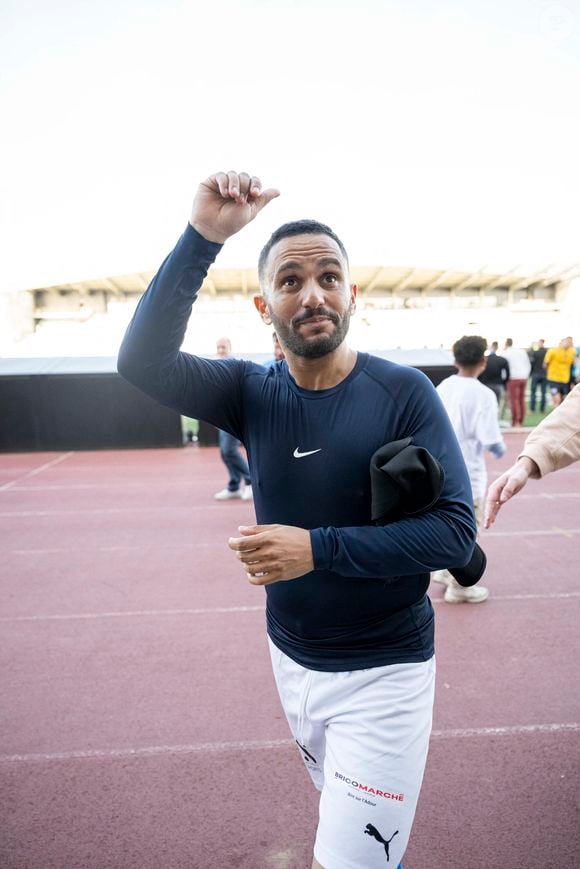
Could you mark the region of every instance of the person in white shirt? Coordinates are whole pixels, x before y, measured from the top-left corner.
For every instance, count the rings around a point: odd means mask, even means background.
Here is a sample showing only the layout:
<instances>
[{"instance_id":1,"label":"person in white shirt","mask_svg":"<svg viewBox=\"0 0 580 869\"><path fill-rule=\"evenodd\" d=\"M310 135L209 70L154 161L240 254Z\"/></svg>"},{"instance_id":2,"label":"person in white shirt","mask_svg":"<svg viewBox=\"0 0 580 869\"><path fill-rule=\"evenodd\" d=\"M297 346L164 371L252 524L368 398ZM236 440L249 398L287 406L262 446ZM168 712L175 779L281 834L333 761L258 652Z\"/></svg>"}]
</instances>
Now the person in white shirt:
<instances>
[{"instance_id":1,"label":"person in white shirt","mask_svg":"<svg viewBox=\"0 0 580 869\"><path fill-rule=\"evenodd\" d=\"M508 398L510 406L513 427L522 426L525 418L525 387L531 371L531 365L528 354L525 349L513 347L513 339L507 338L503 354L509 365L510 375L507 385Z\"/></svg>"},{"instance_id":2,"label":"person in white shirt","mask_svg":"<svg viewBox=\"0 0 580 869\"><path fill-rule=\"evenodd\" d=\"M437 386L437 390L453 426L467 467L471 483L476 520L479 527L487 483L487 474L485 462L485 450L489 451L499 459L507 450L499 427L497 412L497 403L494 393L477 379L486 366L487 341L479 336L464 336L453 344L454 361L458 373L447 378ZM437 571L432 574L432 580L447 585L444 598L446 602L453 603L465 602L476 603L486 600L490 591L479 584L468 588L461 588L448 571Z\"/></svg>"}]
</instances>

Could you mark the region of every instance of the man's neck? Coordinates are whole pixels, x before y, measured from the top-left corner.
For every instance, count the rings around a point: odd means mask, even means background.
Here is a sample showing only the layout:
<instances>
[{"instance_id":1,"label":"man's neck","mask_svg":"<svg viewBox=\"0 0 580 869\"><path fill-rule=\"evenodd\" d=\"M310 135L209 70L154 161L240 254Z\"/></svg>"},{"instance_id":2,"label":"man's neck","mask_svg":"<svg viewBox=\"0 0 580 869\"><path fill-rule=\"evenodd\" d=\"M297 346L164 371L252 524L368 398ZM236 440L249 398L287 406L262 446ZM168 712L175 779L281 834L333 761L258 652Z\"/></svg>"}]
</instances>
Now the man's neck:
<instances>
[{"instance_id":1,"label":"man's neck","mask_svg":"<svg viewBox=\"0 0 580 869\"><path fill-rule=\"evenodd\" d=\"M481 372L482 369L476 368L477 369L465 368L457 366L457 376L462 377L473 378L477 378Z\"/></svg>"},{"instance_id":2,"label":"man's neck","mask_svg":"<svg viewBox=\"0 0 580 869\"><path fill-rule=\"evenodd\" d=\"M349 347L343 342L336 350L320 358L311 359L296 355L290 351L286 351L286 358L290 372L298 386L304 389L313 390L329 389L339 384L348 376L355 366L357 358L357 352Z\"/></svg>"}]
</instances>

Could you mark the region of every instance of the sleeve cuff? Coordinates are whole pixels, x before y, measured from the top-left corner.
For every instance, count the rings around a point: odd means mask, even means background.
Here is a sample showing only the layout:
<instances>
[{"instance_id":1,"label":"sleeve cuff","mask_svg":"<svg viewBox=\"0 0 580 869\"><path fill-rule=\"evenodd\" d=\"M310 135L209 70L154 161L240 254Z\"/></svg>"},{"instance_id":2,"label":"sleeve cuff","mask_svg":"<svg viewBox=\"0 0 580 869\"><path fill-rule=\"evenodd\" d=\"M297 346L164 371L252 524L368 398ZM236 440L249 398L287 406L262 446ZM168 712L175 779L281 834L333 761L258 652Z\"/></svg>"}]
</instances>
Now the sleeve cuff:
<instances>
[{"instance_id":1,"label":"sleeve cuff","mask_svg":"<svg viewBox=\"0 0 580 869\"><path fill-rule=\"evenodd\" d=\"M553 460L550 455L549 451L545 448L540 446L530 446L525 448L523 452L518 457L518 459L524 457L531 459L537 466L540 473L540 477L543 477L547 474L553 472L556 468Z\"/></svg>"},{"instance_id":2,"label":"sleeve cuff","mask_svg":"<svg viewBox=\"0 0 580 869\"><path fill-rule=\"evenodd\" d=\"M333 552L332 540L329 533L330 529L318 528L310 530L310 535L314 567L317 570L332 570Z\"/></svg>"},{"instance_id":3,"label":"sleeve cuff","mask_svg":"<svg viewBox=\"0 0 580 869\"><path fill-rule=\"evenodd\" d=\"M199 258L208 259L212 261L217 257L224 244L208 241L188 222L185 230L180 240L179 244L185 250Z\"/></svg>"}]
</instances>

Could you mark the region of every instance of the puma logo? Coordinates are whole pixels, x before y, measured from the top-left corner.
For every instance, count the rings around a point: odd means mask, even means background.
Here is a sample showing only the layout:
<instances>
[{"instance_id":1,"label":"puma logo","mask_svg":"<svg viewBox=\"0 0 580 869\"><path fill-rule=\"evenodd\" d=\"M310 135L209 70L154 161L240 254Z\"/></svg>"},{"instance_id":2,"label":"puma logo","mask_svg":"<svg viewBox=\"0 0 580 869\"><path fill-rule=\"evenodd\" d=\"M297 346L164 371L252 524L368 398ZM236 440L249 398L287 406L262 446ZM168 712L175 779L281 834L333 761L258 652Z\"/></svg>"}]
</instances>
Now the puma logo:
<instances>
[{"instance_id":1,"label":"puma logo","mask_svg":"<svg viewBox=\"0 0 580 869\"><path fill-rule=\"evenodd\" d=\"M304 761L313 763L317 764L316 758L296 739L296 743L303 753L304 755Z\"/></svg>"},{"instance_id":2,"label":"puma logo","mask_svg":"<svg viewBox=\"0 0 580 869\"><path fill-rule=\"evenodd\" d=\"M379 843L384 845L385 850L387 859L388 863L390 858L389 853L389 845L392 840L398 833L398 831L395 831L389 840L385 840L379 832L371 823L367 824L364 832L369 835L376 839Z\"/></svg>"}]
</instances>

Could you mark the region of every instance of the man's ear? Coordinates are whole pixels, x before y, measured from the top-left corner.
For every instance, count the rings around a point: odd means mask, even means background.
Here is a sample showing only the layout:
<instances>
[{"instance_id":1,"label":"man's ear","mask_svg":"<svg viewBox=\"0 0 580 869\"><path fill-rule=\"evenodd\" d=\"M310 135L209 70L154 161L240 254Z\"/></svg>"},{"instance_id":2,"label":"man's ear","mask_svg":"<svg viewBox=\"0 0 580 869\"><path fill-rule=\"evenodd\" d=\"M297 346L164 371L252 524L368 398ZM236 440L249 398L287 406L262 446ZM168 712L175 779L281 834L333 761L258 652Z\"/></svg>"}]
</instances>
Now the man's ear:
<instances>
[{"instance_id":1,"label":"man's ear","mask_svg":"<svg viewBox=\"0 0 580 869\"><path fill-rule=\"evenodd\" d=\"M257 294L253 297L254 304L261 318L266 325L271 325L272 321L270 315L269 308L265 298L261 295Z\"/></svg>"},{"instance_id":2,"label":"man's ear","mask_svg":"<svg viewBox=\"0 0 580 869\"><path fill-rule=\"evenodd\" d=\"M351 314L355 312L356 308L356 299L358 288L356 284L352 284L351 287L350 310Z\"/></svg>"}]
</instances>

